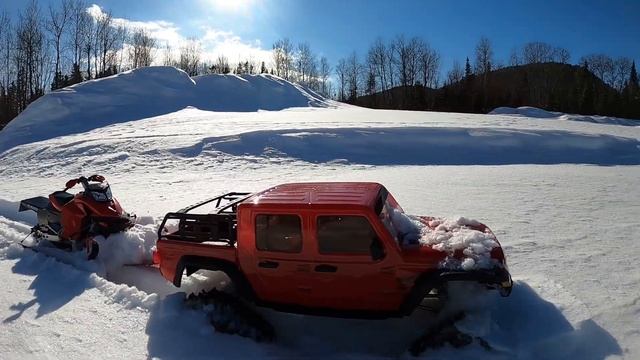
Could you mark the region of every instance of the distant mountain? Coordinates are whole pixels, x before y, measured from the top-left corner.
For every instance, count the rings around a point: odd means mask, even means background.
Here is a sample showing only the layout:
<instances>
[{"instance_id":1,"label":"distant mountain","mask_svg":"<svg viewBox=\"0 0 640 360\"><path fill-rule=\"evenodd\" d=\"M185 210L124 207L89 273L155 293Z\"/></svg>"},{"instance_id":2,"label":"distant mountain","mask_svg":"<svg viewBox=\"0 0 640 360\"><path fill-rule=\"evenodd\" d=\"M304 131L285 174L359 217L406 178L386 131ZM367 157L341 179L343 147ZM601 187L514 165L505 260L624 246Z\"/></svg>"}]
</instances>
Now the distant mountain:
<instances>
[{"instance_id":1,"label":"distant mountain","mask_svg":"<svg viewBox=\"0 0 640 360\"><path fill-rule=\"evenodd\" d=\"M495 108L503 106L513 107L530 106L555 111L588 115L595 114L631 118L640 118L640 99L632 100L609 86L583 66L555 63L539 63L502 68L483 75L472 75L458 82L436 89L426 88L422 86L395 87L387 91L357 98L355 104L361 106L384 109L424 110L481 113L487 113Z\"/></svg>"}]
</instances>

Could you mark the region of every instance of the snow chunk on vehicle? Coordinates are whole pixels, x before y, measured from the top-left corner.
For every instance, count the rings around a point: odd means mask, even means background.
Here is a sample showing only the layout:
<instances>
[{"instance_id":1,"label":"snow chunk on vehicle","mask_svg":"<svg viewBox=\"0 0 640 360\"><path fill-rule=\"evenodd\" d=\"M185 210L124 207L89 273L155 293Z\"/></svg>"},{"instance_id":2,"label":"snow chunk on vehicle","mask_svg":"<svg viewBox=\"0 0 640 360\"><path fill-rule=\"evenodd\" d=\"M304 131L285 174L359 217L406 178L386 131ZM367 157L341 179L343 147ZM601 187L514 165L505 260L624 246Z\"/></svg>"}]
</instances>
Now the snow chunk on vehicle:
<instances>
[{"instance_id":1,"label":"snow chunk on vehicle","mask_svg":"<svg viewBox=\"0 0 640 360\"><path fill-rule=\"evenodd\" d=\"M440 264L440 268L453 269L462 269L467 271L479 269L492 269L500 264L492 255L492 250L500 246L495 236L490 229L477 221L463 217L453 218L441 218L419 217L406 214L400 211L394 211L392 217L395 226L398 230L404 243L409 244L418 244L422 246L429 246L435 250L444 252L448 255Z\"/></svg>"}]
</instances>

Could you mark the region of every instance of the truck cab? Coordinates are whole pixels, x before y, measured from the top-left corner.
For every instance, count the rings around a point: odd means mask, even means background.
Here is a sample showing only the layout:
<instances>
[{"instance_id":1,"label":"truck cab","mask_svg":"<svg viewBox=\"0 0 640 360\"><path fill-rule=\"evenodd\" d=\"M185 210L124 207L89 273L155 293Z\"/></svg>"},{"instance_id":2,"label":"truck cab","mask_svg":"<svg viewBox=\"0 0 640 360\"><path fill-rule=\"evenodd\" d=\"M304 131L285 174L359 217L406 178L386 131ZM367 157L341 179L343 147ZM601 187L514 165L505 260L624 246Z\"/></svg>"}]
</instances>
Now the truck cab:
<instances>
[{"instance_id":1,"label":"truck cab","mask_svg":"<svg viewBox=\"0 0 640 360\"><path fill-rule=\"evenodd\" d=\"M476 281L500 289L504 293L511 288L511 281L501 249L495 253L496 268L473 271L441 268L441 263L448 254L423 246L404 246L401 234L388 220L388 211L402 212L402 208L384 186L377 183L327 182L323 183L295 183L276 186L255 194L231 193L219 196L166 216L158 232L157 255L161 273L178 287L184 272L188 275L199 269L219 270L227 273L243 296L258 304L286 311L352 317L384 317L409 314L426 295L436 293L449 281ZM218 205L210 214L192 214L192 210L215 201ZM178 220L177 228L164 231L167 220Z\"/></svg>"}]
</instances>

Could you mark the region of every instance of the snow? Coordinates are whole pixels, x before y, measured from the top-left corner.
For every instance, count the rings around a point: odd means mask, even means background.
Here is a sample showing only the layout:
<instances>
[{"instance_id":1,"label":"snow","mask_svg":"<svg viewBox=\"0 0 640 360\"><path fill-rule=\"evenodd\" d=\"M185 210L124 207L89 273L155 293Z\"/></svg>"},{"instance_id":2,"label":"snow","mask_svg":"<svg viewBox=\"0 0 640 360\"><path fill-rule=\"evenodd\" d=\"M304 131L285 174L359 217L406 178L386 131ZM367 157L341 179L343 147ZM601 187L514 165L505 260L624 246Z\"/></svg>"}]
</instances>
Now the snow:
<instances>
[{"instance_id":1,"label":"snow","mask_svg":"<svg viewBox=\"0 0 640 360\"><path fill-rule=\"evenodd\" d=\"M406 214L398 209L391 209L390 218L394 228L401 236L400 246L418 245L430 247L435 250L441 251L447 254L446 258L439 264L440 268L452 270L462 270L492 269L500 263L491 258L491 250L499 246L495 235L488 230L480 231L472 228L481 224L477 221L463 217L449 218L431 218L422 220L416 216Z\"/></svg>"},{"instance_id":2,"label":"snow","mask_svg":"<svg viewBox=\"0 0 640 360\"><path fill-rule=\"evenodd\" d=\"M484 269L489 269L494 267L496 262L491 257L491 250L499 246L494 234L487 232L482 232L468 227L468 225L478 225L477 221L465 219L463 216L456 219L434 219L429 222L429 226L422 226L419 241L422 244L430 246L434 249L447 253L447 257L440 266L449 269L454 269L461 268L465 270ZM465 258L461 261L455 258L456 251L462 251Z\"/></svg>"},{"instance_id":3,"label":"snow","mask_svg":"<svg viewBox=\"0 0 640 360\"><path fill-rule=\"evenodd\" d=\"M327 100L310 90L272 75L207 75L190 78L184 71L171 67L157 66L137 69L125 72L106 78L83 82L51 93L38 99L3 129L0 139L0 151L28 142L47 139L57 136L78 133L112 124L145 118L168 113L191 107L211 111L244 112L263 110L280 110L286 108L316 106L320 107L335 106L333 102Z\"/></svg>"},{"instance_id":4,"label":"snow","mask_svg":"<svg viewBox=\"0 0 640 360\"><path fill-rule=\"evenodd\" d=\"M575 121L581 121L602 124L610 124L628 126L640 126L640 120L633 120L614 117L591 115L593 116L583 115L567 114L559 112L555 112L528 106L525 106L516 108L508 107L499 107L491 111L489 114L496 115L508 115L521 116L530 118L551 119L557 119Z\"/></svg>"},{"instance_id":5,"label":"snow","mask_svg":"<svg viewBox=\"0 0 640 360\"><path fill-rule=\"evenodd\" d=\"M453 227L467 222L455 215L471 216L490 227L502 245L515 283L511 296L503 299L495 292L453 291L450 308L466 309L467 316L455 326L486 341L495 350L487 352L478 341L460 350L448 346L425 353L424 358L453 359L557 358L576 359L640 358L640 271L639 267L640 207L640 127L568 120L564 115L543 119L520 115L485 115L372 110L329 103L325 106L314 102L316 95L298 88L272 109L263 104L252 107L235 99L234 91L216 90L232 108L209 109L183 98L193 99L185 89L205 80L163 74L182 74L169 68L152 68L146 82L128 81L136 72L100 80L81 86L45 96L25 111L23 120L0 132L0 295L0 352L3 358L130 358L292 358L297 357L356 358L410 357L406 351L409 342L434 322L433 315L422 310L408 318L380 320L337 319L287 314L259 309L278 331L278 342L268 345L214 332L203 313L182 307L183 294L223 285L229 280L217 273L198 273L184 280L179 290L162 278L154 267L127 267L127 263L149 260L154 228L164 214L227 190L256 191L285 182L312 181L376 181L384 184L408 213L449 218ZM105 175L122 206L140 217L132 232L102 240L104 259L94 263L50 247L35 253L14 245L28 234L34 215L16 212L19 199L48 193L63 186L68 179L95 173ZM219 78L224 87L256 82L280 83L254 94L274 92L264 103L275 101L281 80L261 76ZM464 238L456 238L451 247L464 243Z\"/></svg>"}]
</instances>

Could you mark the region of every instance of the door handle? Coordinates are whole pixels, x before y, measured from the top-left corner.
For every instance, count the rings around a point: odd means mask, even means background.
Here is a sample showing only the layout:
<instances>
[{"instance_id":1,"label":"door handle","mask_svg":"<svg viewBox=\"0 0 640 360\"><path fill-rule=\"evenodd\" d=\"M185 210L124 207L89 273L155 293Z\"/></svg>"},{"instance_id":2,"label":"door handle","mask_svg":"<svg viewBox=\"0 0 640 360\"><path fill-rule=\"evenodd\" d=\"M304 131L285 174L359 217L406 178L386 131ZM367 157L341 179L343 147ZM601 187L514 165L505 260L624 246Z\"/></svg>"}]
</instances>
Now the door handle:
<instances>
[{"instance_id":1,"label":"door handle","mask_svg":"<svg viewBox=\"0 0 640 360\"><path fill-rule=\"evenodd\" d=\"M258 266L264 268L277 268L279 265L279 263L274 261L262 261L258 263Z\"/></svg>"},{"instance_id":2,"label":"door handle","mask_svg":"<svg viewBox=\"0 0 640 360\"><path fill-rule=\"evenodd\" d=\"M318 272L328 272L335 273L337 270L337 266L330 265L326 264L320 264L315 267L315 271Z\"/></svg>"}]
</instances>

